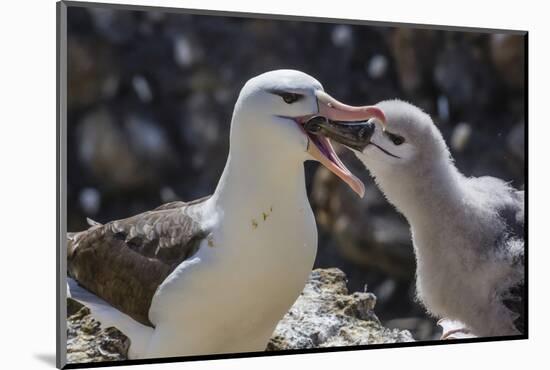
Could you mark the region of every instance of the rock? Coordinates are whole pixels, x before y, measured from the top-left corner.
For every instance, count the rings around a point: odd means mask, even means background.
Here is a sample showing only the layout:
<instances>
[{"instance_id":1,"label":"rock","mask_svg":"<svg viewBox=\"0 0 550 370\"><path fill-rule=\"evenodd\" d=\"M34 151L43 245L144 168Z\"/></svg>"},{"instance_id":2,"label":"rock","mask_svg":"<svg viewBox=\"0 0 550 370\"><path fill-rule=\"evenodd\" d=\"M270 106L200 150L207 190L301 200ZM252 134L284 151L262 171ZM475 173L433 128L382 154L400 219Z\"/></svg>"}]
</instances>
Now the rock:
<instances>
[{"instance_id":1,"label":"rock","mask_svg":"<svg viewBox=\"0 0 550 370\"><path fill-rule=\"evenodd\" d=\"M68 79L68 90L72 92L67 95L68 103L74 110L94 104L99 97L103 98L104 86L108 78L112 78L111 74L112 70L116 70L116 63L113 59L111 54L104 44L97 45L93 50L89 44L80 39L68 36L68 53L67 57ZM68 125L74 124L72 120L69 120Z\"/></svg>"},{"instance_id":2,"label":"rock","mask_svg":"<svg viewBox=\"0 0 550 370\"><path fill-rule=\"evenodd\" d=\"M401 86L404 92L412 95L424 88L427 81L425 77L433 68L434 64L434 50L436 50L436 32L429 30L414 30L410 28L395 28L388 39L388 46L390 47Z\"/></svg>"},{"instance_id":3,"label":"rock","mask_svg":"<svg viewBox=\"0 0 550 370\"><path fill-rule=\"evenodd\" d=\"M145 77L141 76L142 75L138 75L133 77L132 82L133 88L140 100L144 103L150 103L153 98L153 94L150 85Z\"/></svg>"},{"instance_id":4,"label":"rock","mask_svg":"<svg viewBox=\"0 0 550 370\"><path fill-rule=\"evenodd\" d=\"M302 293L290 310L279 323L267 346L267 351L361 345L415 341L408 330L383 328L374 311L376 299L375 294L364 292L348 293L346 275L338 268L314 269ZM68 363L122 360L126 359L130 341L124 334L114 327L102 329L101 324L90 315L90 311L87 307L68 297L67 302L67 357Z\"/></svg>"},{"instance_id":5,"label":"rock","mask_svg":"<svg viewBox=\"0 0 550 370\"><path fill-rule=\"evenodd\" d=\"M525 158L525 125L523 121L514 126L507 136L507 145L510 152L521 161L523 162Z\"/></svg>"},{"instance_id":6,"label":"rock","mask_svg":"<svg viewBox=\"0 0 550 370\"><path fill-rule=\"evenodd\" d=\"M193 52L193 47L188 38L183 35L179 35L175 37L174 44L174 51L173 51L176 64L183 68L186 68L192 65L195 59Z\"/></svg>"},{"instance_id":7,"label":"rock","mask_svg":"<svg viewBox=\"0 0 550 370\"><path fill-rule=\"evenodd\" d=\"M437 99L437 113L439 118L443 121L448 121L450 116L450 107L448 98L444 95L440 95Z\"/></svg>"},{"instance_id":8,"label":"rock","mask_svg":"<svg viewBox=\"0 0 550 370\"><path fill-rule=\"evenodd\" d=\"M472 133L472 129L470 124L463 122L455 126L451 136L450 145L453 150L459 152L463 151L467 145Z\"/></svg>"},{"instance_id":9,"label":"rock","mask_svg":"<svg viewBox=\"0 0 550 370\"><path fill-rule=\"evenodd\" d=\"M459 39L454 39L451 33L446 35L447 41L442 49L433 57L436 62L432 72L433 83L442 94L448 99L450 110L450 118L471 120L480 114L472 115L473 111L480 110L480 107L486 107L495 100L495 96L499 93L497 79L493 72L489 58L484 50L477 45L488 40L477 35L465 36Z\"/></svg>"},{"instance_id":10,"label":"rock","mask_svg":"<svg viewBox=\"0 0 550 370\"><path fill-rule=\"evenodd\" d=\"M132 149L122 130L109 110L101 108L86 115L79 124L76 136L79 159L89 173L98 178L103 186L128 189L142 184L148 179L143 174L139 159Z\"/></svg>"},{"instance_id":11,"label":"rock","mask_svg":"<svg viewBox=\"0 0 550 370\"><path fill-rule=\"evenodd\" d=\"M89 215L95 215L99 211L101 202L101 193L97 189L90 187L86 187L81 190L79 196L79 200L82 208L84 212Z\"/></svg>"},{"instance_id":12,"label":"rock","mask_svg":"<svg viewBox=\"0 0 550 370\"><path fill-rule=\"evenodd\" d=\"M378 54L373 56L368 63L367 68L367 72L369 76L373 79L378 79L384 77L387 71L388 67L388 61L386 57L382 55Z\"/></svg>"},{"instance_id":13,"label":"rock","mask_svg":"<svg viewBox=\"0 0 550 370\"><path fill-rule=\"evenodd\" d=\"M101 328L101 324L91 316L89 308L76 301L71 298L67 298L67 363L82 363L104 361L114 361L127 359L127 352L131 341L121 332L117 329L113 327Z\"/></svg>"},{"instance_id":14,"label":"rock","mask_svg":"<svg viewBox=\"0 0 550 370\"><path fill-rule=\"evenodd\" d=\"M77 147L79 160L86 169L89 176L97 180L103 187L126 191L153 184L161 180L162 174L174 167L175 154L167 135L160 124L144 114L132 113L118 120L110 109L103 107L87 114L81 121L76 132Z\"/></svg>"},{"instance_id":15,"label":"rock","mask_svg":"<svg viewBox=\"0 0 550 370\"><path fill-rule=\"evenodd\" d=\"M352 41L353 36L351 27L347 25L338 25L333 28L331 37L334 45L340 47L349 45Z\"/></svg>"},{"instance_id":16,"label":"rock","mask_svg":"<svg viewBox=\"0 0 550 370\"><path fill-rule=\"evenodd\" d=\"M117 11L113 9L101 8L95 8L89 8L96 31L100 34L107 40L114 44L119 44L130 41L134 35L136 28L135 18L131 12L127 12Z\"/></svg>"},{"instance_id":17,"label":"rock","mask_svg":"<svg viewBox=\"0 0 550 370\"><path fill-rule=\"evenodd\" d=\"M388 329L382 326L374 312L376 298L373 293L359 292L348 294L345 275L341 270L334 268L328 269L317 269L312 272L309 280L304 290L290 310L279 323L267 347L267 351L312 348L346 346L402 342L410 342L414 340L409 332L396 329Z\"/></svg>"},{"instance_id":18,"label":"rock","mask_svg":"<svg viewBox=\"0 0 550 370\"><path fill-rule=\"evenodd\" d=\"M502 79L511 87L518 89L524 89L524 84L525 53L524 46L525 44L524 39L521 35L503 34L491 34L490 50L492 59Z\"/></svg>"}]
</instances>

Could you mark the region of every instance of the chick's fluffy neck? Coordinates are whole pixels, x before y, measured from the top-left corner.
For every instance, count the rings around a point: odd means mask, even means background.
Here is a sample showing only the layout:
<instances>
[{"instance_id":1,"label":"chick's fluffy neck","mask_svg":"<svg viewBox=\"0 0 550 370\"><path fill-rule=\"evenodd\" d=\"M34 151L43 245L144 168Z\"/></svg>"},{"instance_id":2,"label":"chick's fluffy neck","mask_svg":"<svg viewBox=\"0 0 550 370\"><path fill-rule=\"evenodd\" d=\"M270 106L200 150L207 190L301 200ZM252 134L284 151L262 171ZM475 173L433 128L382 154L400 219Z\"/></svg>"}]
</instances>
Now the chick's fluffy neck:
<instances>
[{"instance_id":1,"label":"chick's fluffy neck","mask_svg":"<svg viewBox=\"0 0 550 370\"><path fill-rule=\"evenodd\" d=\"M465 192L461 185L464 176L457 170L449 156L445 156L422 165L414 162L399 171L381 169L373 172L377 183L383 191L386 197L407 219L412 228L423 227L438 227L433 221L446 222L447 218L457 216L462 211Z\"/></svg>"}]
</instances>

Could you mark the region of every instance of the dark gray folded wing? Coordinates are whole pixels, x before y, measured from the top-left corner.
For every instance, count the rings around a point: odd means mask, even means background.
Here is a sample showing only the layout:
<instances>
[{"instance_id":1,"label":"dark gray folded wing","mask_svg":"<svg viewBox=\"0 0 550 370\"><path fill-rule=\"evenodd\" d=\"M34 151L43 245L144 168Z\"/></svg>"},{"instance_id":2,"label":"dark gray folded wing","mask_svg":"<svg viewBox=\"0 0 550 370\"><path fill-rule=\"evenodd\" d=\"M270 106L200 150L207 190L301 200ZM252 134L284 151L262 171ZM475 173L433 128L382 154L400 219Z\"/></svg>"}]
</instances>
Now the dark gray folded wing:
<instances>
[{"instance_id":1,"label":"dark gray folded wing","mask_svg":"<svg viewBox=\"0 0 550 370\"><path fill-rule=\"evenodd\" d=\"M197 207L201 206L208 197L187 203L181 202L172 202L129 218L110 222L104 225L95 224L85 231L69 234L67 257L68 274L76 280L85 288L136 320L146 325L153 326L149 320L148 313L152 298L157 288L172 271L183 261L195 254L202 240L208 235L209 231L202 228L201 220L194 216Z\"/></svg>"},{"instance_id":2,"label":"dark gray folded wing","mask_svg":"<svg viewBox=\"0 0 550 370\"><path fill-rule=\"evenodd\" d=\"M524 191L512 191L512 200L499 210L499 215L505 224L506 230L503 237L500 241L500 251L505 254L506 259L517 273L521 276L520 281L504 291L500 297L503 303L513 315L514 325L520 333L524 333L525 325L525 310L524 272L524 250L525 246L524 211Z\"/></svg>"},{"instance_id":3,"label":"dark gray folded wing","mask_svg":"<svg viewBox=\"0 0 550 370\"><path fill-rule=\"evenodd\" d=\"M511 237L519 238L523 240L524 238L524 191L511 191L512 200L500 209L499 212L500 217L505 221L507 234Z\"/></svg>"},{"instance_id":4,"label":"dark gray folded wing","mask_svg":"<svg viewBox=\"0 0 550 370\"><path fill-rule=\"evenodd\" d=\"M520 333L524 334L525 324L525 315L524 308L525 310L524 297L525 292L524 289L524 281L518 284L513 286L504 292L501 296L502 302L507 309L510 310L513 315L513 323L515 327Z\"/></svg>"},{"instance_id":5,"label":"dark gray folded wing","mask_svg":"<svg viewBox=\"0 0 550 370\"><path fill-rule=\"evenodd\" d=\"M507 183L497 178L487 176L485 177L473 178L469 181L479 192L484 194L484 198L490 199L497 217L489 219L490 226L495 228L498 234L493 247L489 251L491 258L499 259L510 267L508 278L503 280L503 284L508 285L498 293L498 298L511 313L514 325L519 332L523 333L525 324L524 307L524 275L525 271L524 266L525 231L524 226L524 191L518 191L514 189Z\"/></svg>"}]
</instances>

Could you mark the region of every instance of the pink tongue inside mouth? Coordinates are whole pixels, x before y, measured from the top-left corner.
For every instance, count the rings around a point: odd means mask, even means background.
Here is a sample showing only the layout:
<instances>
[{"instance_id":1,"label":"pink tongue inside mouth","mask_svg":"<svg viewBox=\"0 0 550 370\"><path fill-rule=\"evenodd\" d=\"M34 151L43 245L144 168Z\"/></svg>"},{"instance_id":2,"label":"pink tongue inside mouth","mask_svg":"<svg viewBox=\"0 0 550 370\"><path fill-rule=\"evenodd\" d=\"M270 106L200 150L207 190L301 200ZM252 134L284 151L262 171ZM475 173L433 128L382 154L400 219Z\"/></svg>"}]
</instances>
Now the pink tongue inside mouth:
<instances>
[{"instance_id":1,"label":"pink tongue inside mouth","mask_svg":"<svg viewBox=\"0 0 550 370\"><path fill-rule=\"evenodd\" d=\"M307 150L309 154L346 183L362 198L365 192L365 186L342 162L334 150L329 139L321 135L310 134L305 132L304 125L308 119L313 117L304 118L298 121L301 128L307 136L310 142ZM317 114L327 119L344 122L361 121L365 121L371 118L376 118L383 126L386 120L384 114L378 107L370 106L355 107L341 103L323 91L316 89L315 94L317 98L318 108Z\"/></svg>"},{"instance_id":2,"label":"pink tongue inside mouth","mask_svg":"<svg viewBox=\"0 0 550 370\"><path fill-rule=\"evenodd\" d=\"M352 175L351 171L346 167L337 155L329 139L323 136L308 135L310 138L319 149L323 155L324 155L344 172L349 175Z\"/></svg>"}]
</instances>

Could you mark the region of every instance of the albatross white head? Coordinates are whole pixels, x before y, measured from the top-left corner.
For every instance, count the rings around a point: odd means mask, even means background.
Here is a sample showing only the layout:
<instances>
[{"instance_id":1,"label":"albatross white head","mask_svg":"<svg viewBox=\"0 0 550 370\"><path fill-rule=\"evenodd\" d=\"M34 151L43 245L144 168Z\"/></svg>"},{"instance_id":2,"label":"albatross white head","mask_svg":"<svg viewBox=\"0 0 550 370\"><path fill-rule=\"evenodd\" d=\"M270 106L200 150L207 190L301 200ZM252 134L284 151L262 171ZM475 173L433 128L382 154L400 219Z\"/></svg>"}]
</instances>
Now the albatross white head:
<instances>
[{"instance_id":1,"label":"albatross white head","mask_svg":"<svg viewBox=\"0 0 550 370\"><path fill-rule=\"evenodd\" d=\"M376 118L381 121L385 121L384 113L378 108L369 106L359 107L352 107L339 102L324 92L321 84L314 78L302 72L291 70L278 70L265 73L249 80L242 89L235 107L232 123L230 143L231 149L230 156L252 155L259 160L264 154L273 166L283 166L285 162L301 163L311 159L318 161L343 180L362 197L364 193L364 184L350 172L337 156L329 140L325 136L309 135L302 127L312 117L321 116L331 120L344 121L356 121Z\"/></svg>"}]
</instances>

